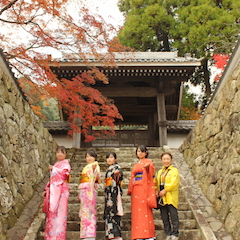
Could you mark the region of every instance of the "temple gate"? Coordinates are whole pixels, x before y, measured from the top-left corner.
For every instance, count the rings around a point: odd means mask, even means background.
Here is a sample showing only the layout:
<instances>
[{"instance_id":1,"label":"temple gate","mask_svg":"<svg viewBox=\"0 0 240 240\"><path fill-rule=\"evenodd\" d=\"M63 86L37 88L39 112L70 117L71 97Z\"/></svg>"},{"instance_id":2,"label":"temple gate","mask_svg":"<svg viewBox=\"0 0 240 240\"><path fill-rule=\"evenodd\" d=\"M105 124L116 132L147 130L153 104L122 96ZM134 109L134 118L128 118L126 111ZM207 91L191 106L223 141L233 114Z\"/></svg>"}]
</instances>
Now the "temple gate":
<instances>
[{"instance_id":1,"label":"temple gate","mask_svg":"<svg viewBox=\"0 0 240 240\"><path fill-rule=\"evenodd\" d=\"M64 78L70 79L88 70L89 66L97 66L109 79L109 84L105 84L101 82L97 82L93 87L99 90L105 96L114 100L115 105L117 106L124 120L121 122L116 122L116 136L110 136L106 138L100 138L92 142L92 146L134 146L138 144L144 144L148 146L160 146L167 145L167 133L168 121L179 121L183 83L189 79L195 71L197 67L201 67L201 60L190 57L178 57L176 52L138 52L128 53L118 52L114 54L115 67L106 67L99 61L89 56L88 63L77 57L57 59L59 67L52 65L52 69L59 79ZM74 140L74 147L80 147L86 146L80 139L79 135L75 135Z\"/></svg>"}]
</instances>

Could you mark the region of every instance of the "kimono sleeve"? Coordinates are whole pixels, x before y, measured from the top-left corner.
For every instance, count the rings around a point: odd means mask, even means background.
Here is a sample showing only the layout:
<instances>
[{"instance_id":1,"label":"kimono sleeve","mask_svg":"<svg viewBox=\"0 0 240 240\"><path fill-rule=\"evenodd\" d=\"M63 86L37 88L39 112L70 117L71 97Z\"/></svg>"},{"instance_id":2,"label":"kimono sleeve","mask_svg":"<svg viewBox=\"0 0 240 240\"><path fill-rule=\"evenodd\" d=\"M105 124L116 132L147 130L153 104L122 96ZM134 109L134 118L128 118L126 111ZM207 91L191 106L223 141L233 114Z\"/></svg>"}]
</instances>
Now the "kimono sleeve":
<instances>
[{"instance_id":1,"label":"kimono sleeve","mask_svg":"<svg viewBox=\"0 0 240 240\"><path fill-rule=\"evenodd\" d=\"M131 195L132 193L133 177L134 178L133 172L132 171L130 178L128 189L127 195Z\"/></svg>"}]
</instances>

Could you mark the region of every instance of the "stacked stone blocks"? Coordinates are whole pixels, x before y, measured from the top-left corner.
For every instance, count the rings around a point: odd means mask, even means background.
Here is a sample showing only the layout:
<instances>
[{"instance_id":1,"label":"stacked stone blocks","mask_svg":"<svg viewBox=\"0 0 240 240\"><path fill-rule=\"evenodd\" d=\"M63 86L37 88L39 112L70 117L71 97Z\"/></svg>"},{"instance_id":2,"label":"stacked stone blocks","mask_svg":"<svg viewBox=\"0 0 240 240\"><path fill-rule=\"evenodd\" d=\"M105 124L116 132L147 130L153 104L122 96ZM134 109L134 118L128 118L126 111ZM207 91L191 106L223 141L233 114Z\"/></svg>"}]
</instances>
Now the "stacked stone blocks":
<instances>
[{"instance_id":1,"label":"stacked stone blocks","mask_svg":"<svg viewBox=\"0 0 240 240\"><path fill-rule=\"evenodd\" d=\"M54 152L57 145L47 130L43 126L41 121L31 108L18 87L12 75L7 72L4 68L0 66L0 152L0 239L5 240L7 231L14 225L27 203L32 197L38 186L46 174L49 163L54 160Z\"/></svg>"},{"instance_id":2,"label":"stacked stone blocks","mask_svg":"<svg viewBox=\"0 0 240 240\"><path fill-rule=\"evenodd\" d=\"M184 142L180 149L185 159L191 168L194 175L198 181L205 195L213 205L219 215L227 230L233 235L234 239L239 239L240 233L240 221L239 217L240 213L240 129L240 65L238 65L223 87L208 106L202 118L197 123L195 127L190 133Z\"/></svg>"}]
</instances>

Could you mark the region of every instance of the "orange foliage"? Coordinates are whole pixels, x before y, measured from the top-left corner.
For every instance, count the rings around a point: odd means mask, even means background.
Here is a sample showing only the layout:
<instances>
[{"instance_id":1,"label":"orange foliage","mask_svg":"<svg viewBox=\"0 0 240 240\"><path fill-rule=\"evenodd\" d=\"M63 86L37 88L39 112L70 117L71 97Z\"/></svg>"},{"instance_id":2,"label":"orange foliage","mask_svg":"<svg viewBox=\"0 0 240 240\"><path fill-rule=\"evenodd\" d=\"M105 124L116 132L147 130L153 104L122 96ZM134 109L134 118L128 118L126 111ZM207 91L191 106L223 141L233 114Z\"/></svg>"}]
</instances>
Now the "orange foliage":
<instances>
[{"instance_id":1,"label":"orange foliage","mask_svg":"<svg viewBox=\"0 0 240 240\"><path fill-rule=\"evenodd\" d=\"M71 80L65 79L61 79L61 81L57 82L55 86L52 84L48 84L47 89L48 93L53 97L60 100L62 107L65 111L69 117L69 121L72 122L70 134L80 131L85 135L86 141L92 140L95 138L88 135L88 131L89 127L94 126L109 126L113 128L108 131L108 133L113 133L113 130L115 118L122 119L115 105L110 100L105 97L97 90L91 87L86 85L86 83L90 83L93 85L95 84L95 80L92 75L92 71L88 72L84 72L81 76L77 76ZM81 131L75 123L75 119L79 119L81 123ZM94 69L94 73L96 73L98 69Z\"/></svg>"},{"instance_id":2,"label":"orange foliage","mask_svg":"<svg viewBox=\"0 0 240 240\"><path fill-rule=\"evenodd\" d=\"M126 47L121 44L119 39L116 37L112 39L109 43L109 50L113 52L133 52L134 50L129 47Z\"/></svg>"},{"instance_id":3,"label":"orange foliage","mask_svg":"<svg viewBox=\"0 0 240 240\"><path fill-rule=\"evenodd\" d=\"M181 114L180 119L183 120L196 120L200 119L201 115L196 108L192 107L181 107Z\"/></svg>"},{"instance_id":4,"label":"orange foliage","mask_svg":"<svg viewBox=\"0 0 240 240\"><path fill-rule=\"evenodd\" d=\"M46 118L41 112L41 107L39 106L30 105L35 113L41 117L45 120Z\"/></svg>"},{"instance_id":5,"label":"orange foliage","mask_svg":"<svg viewBox=\"0 0 240 240\"><path fill-rule=\"evenodd\" d=\"M112 42L110 36L115 30L113 26L105 23L100 16L92 16L84 4L84 0L79 0L70 5L72 1L68 0L32 0L28 1L20 0L1 0L0 3L0 48L2 48L10 65L20 79L20 83L31 100L30 105L39 97L44 99L52 97L58 100L63 108L67 113L72 124L72 132L81 131L88 141L94 139L94 136L90 136L88 130L90 126L114 126L115 118L122 119L117 109L111 101L101 95L101 93L90 87L97 81L102 81L108 83L107 77L95 68L73 79L57 79L51 70L48 64L51 59L49 55L53 50L58 53L71 54L73 53L88 63L84 53L92 54L98 59L104 59L104 55L113 51L123 51L123 47L118 44L108 44ZM82 125L82 130L75 122L76 118L80 118ZM32 107L36 113L40 114L40 109L37 107ZM105 64L113 64L109 59ZM114 131L109 129L108 134Z\"/></svg>"}]
</instances>

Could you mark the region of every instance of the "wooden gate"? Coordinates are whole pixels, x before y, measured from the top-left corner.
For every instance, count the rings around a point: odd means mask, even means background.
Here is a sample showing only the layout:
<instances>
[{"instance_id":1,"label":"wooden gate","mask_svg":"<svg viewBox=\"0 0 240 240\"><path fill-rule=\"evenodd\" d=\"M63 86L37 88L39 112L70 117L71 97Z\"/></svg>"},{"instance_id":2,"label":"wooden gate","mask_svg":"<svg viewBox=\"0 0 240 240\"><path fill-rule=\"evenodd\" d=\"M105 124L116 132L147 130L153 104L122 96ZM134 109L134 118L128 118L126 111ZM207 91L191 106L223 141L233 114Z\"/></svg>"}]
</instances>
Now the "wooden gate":
<instances>
[{"instance_id":1,"label":"wooden gate","mask_svg":"<svg viewBox=\"0 0 240 240\"><path fill-rule=\"evenodd\" d=\"M148 130L116 130L115 133L117 133L113 136L110 135L105 137L100 137L96 139L96 140L92 142L92 146L95 147L133 147L139 145L148 145Z\"/></svg>"}]
</instances>

